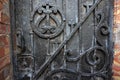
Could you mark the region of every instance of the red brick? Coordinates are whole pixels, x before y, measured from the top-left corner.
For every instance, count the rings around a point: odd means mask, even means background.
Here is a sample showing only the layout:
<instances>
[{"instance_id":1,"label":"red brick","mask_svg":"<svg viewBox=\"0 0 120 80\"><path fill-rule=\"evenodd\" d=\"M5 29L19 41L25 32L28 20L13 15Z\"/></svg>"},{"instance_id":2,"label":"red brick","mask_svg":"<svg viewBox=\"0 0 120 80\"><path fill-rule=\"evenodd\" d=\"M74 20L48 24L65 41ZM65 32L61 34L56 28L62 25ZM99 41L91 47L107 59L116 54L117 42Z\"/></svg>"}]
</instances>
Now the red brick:
<instances>
[{"instance_id":1,"label":"red brick","mask_svg":"<svg viewBox=\"0 0 120 80\"><path fill-rule=\"evenodd\" d=\"M10 51L10 47L9 46L5 46L4 51L5 49L5 55L9 55Z\"/></svg>"},{"instance_id":2,"label":"red brick","mask_svg":"<svg viewBox=\"0 0 120 80\"><path fill-rule=\"evenodd\" d=\"M10 25L7 25L7 34L10 34Z\"/></svg>"},{"instance_id":3,"label":"red brick","mask_svg":"<svg viewBox=\"0 0 120 80\"><path fill-rule=\"evenodd\" d=\"M0 80L5 80L4 75L2 70L0 73Z\"/></svg>"},{"instance_id":4,"label":"red brick","mask_svg":"<svg viewBox=\"0 0 120 80\"><path fill-rule=\"evenodd\" d=\"M0 34L5 34L6 32L6 25L2 24L0 24Z\"/></svg>"},{"instance_id":5,"label":"red brick","mask_svg":"<svg viewBox=\"0 0 120 80\"><path fill-rule=\"evenodd\" d=\"M3 35L1 36L0 37L0 46L8 46L9 42L8 37L9 36Z\"/></svg>"},{"instance_id":6,"label":"red brick","mask_svg":"<svg viewBox=\"0 0 120 80\"><path fill-rule=\"evenodd\" d=\"M6 56L7 55L9 55L10 51L10 50L9 46L0 46L0 59Z\"/></svg>"},{"instance_id":7,"label":"red brick","mask_svg":"<svg viewBox=\"0 0 120 80\"><path fill-rule=\"evenodd\" d=\"M5 55L5 51L4 47L0 47L0 58L4 57Z\"/></svg>"},{"instance_id":8,"label":"red brick","mask_svg":"<svg viewBox=\"0 0 120 80\"><path fill-rule=\"evenodd\" d=\"M1 2L0 5L0 10L3 8L3 4Z\"/></svg>"},{"instance_id":9,"label":"red brick","mask_svg":"<svg viewBox=\"0 0 120 80\"><path fill-rule=\"evenodd\" d=\"M10 65L10 57L11 56L7 55L6 56L0 59L0 71L4 69L9 63Z\"/></svg>"},{"instance_id":10,"label":"red brick","mask_svg":"<svg viewBox=\"0 0 120 80\"><path fill-rule=\"evenodd\" d=\"M8 7L8 0L0 0L0 14L1 12L0 17L0 80L13 80L9 78L11 77L9 76L11 76L9 72L10 70L11 69L7 66L10 66L10 59L9 52L10 54L9 49L9 36L8 36L10 32L10 27L8 26L10 26L9 22L10 24L9 18L9 14L7 13L9 13L8 9L7 5Z\"/></svg>"},{"instance_id":11,"label":"red brick","mask_svg":"<svg viewBox=\"0 0 120 80\"><path fill-rule=\"evenodd\" d=\"M119 35L120 29L119 25L120 27L120 0L115 0L114 13L114 24L115 24L114 28L115 42L114 51L115 51L114 55L115 53L114 58L113 69L114 75L113 76L114 80L120 80L120 46L119 42L120 44L118 33Z\"/></svg>"},{"instance_id":12,"label":"red brick","mask_svg":"<svg viewBox=\"0 0 120 80\"><path fill-rule=\"evenodd\" d=\"M10 77L10 65L6 65L6 67L2 70L0 72L0 80L11 80Z\"/></svg>"},{"instance_id":13,"label":"red brick","mask_svg":"<svg viewBox=\"0 0 120 80\"><path fill-rule=\"evenodd\" d=\"M6 14L2 14L1 17L1 22L5 24L9 24L9 18Z\"/></svg>"}]
</instances>

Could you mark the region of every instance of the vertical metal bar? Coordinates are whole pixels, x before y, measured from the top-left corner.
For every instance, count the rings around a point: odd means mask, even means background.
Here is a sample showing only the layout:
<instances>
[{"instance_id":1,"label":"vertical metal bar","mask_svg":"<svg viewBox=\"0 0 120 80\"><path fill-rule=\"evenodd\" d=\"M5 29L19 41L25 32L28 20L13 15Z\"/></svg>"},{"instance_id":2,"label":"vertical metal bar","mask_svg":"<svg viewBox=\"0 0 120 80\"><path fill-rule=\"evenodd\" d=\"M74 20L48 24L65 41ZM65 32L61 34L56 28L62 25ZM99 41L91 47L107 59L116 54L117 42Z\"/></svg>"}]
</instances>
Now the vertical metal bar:
<instances>
[{"instance_id":1,"label":"vertical metal bar","mask_svg":"<svg viewBox=\"0 0 120 80\"><path fill-rule=\"evenodd\" d=\"M31 54L33 59L31 60L33 60L31 66L32 74L32 78L29 78L32 80L33 78L33 73L35 70L35 62L34 58L35 60L34 53L34 38L32 30L30 31L31 43Z\"/></svg>"},{"instance_id":2,"label":"vertical metal bar","mask_svg":"<svg viewBox=\"0 0 120 80\"><path fill-rule=\"evenodd\" d=\"M14 35L15 31L15 10L14 5L15 7L14 3L15 5L14 0L9 0L9 5L10 9L9 7L10 11L10 47L11 45L10 50L10 56L12 63L11 62L12 66L12 69L13 73L12 78L13 80L17 80L16 69L16 65L15 54L14 49L15 51L14 46L14 39L15 35L14 37L15 33Z\"/></svg>"},{"instance_id":3,"label":"vertical metal bar","mask_svg":"<svg viewBox=\"0 0 120 80\"><path fill-rule=\"evenodd\" d=\"M93 24L94 29L93 42L93 47L97 46L96 45L96 36L95 38L96 34L96 25L97 25L96 21L95 17L96 19L95 14L95 13L97 6L96 7L93 11L93 22L94 26ZM94 71L96 67L96 65L95 65L91 67L91 73L95 74L93 73L96 71ZM94 50L94 55L93 56L97 55L96 54L96 50ZM95 0L93 0L93 4L95 4ZM94 80L94 77L93 78Z\"/></svg>"},{"instance_id":4,"label":"vertical metal bar","mask_svg":"<svg viewBox=\"0 0 120 80\"><path fill-rule=\"evenodd\" d=\"M80 55L79 53L80 56L82 52L81 48L82 50L82 27L79 27L78 31L79 39L79 51ZM80 22L82 18L81 15L81 10L82 0L78 0L78 22ZM81 76L82 77L80 73L82 73L81 70L81 64L80 66L81 62L81 57L80 60L79 60L77 65L79 74L78 76L78 80L81 80Z\"/></svg>"},{"instance_id":5,"label":"vertical metal bar","mask_svg":"<svg viewBox=\"0 0 120 80\"><path fill-rule=\"evenodd\" d=\"M63 67L64 68L66 68L66 61L65 57L67 46L65 43L64 48L64 56L63 54L64 57L63 62L64 60ZM63 8L63 13L66 17L66 1L64 0L62 0ZM65 23L64 34L64 40L65 40L67 35L66 32L66 25Z\"/></svg>"},{"instance_id":6,"label":"vertical metal bar","mask_svg":"<svg viewBox=\"0 0 120 80\"><path fill-rule=\"evenodd\" d=\"M109 72L110 70L110 76L109 74L110 78L109 76L108 80L112 80L112 74L113 76L112 71L112 66L114 53L113 49L114 47L113 34L113 27L114 21L113 23L114 18L113 20L114 14L114 1L116 0L107 0L108 3L107 4L109 7L109 12L108 16L109 14L108 20L109 26L108 24L110 31L110 33L108 41L108 45L109 47L108 52L110 57L109 61L110 63L110 67Z\"/></svg>"},{"instance_id":7,"label":"vertical metal bar","mask_svg":"<svg viewBox=\"0 0 120 80\"><path fill-rule=\"evenodd\" d=\"M48 37L47 41L48 39L48 44L47 51L47 55L50 56L50 39Z\"/></svg>"}]
</instances>

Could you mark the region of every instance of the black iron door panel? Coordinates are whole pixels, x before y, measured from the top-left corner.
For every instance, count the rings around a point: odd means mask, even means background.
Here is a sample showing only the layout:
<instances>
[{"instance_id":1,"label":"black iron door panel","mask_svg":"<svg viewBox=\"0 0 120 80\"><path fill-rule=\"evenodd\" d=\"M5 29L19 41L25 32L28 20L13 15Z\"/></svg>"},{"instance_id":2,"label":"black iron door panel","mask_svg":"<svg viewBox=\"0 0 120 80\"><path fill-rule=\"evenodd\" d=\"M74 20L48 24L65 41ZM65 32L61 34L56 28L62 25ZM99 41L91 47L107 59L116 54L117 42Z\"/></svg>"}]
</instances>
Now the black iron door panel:
<instances>
[{"instance_id":1,"label":"black iron door panel","mask_svg":"<svg viewBox=\"0 0 120 80\"><path fill-rule=\"evenodd\" d=\"M13 63L14 76L14 80L112 80L111 75L112 77L112 69L111 71L113 54L112 45L112 5L113 1L111 0L10 0L11 10L11 42L12 46L11 50Z\"/></svg>"}]
</instances>

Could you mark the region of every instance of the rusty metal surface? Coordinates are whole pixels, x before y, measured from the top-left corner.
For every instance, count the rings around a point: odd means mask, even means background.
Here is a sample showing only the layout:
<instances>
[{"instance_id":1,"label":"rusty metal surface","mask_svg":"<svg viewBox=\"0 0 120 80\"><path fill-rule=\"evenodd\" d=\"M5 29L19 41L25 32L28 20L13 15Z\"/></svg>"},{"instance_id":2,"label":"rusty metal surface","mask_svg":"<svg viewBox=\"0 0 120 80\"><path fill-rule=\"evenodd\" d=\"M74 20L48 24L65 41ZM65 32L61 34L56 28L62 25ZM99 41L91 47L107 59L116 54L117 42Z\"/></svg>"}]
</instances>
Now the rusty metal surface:
<instances>
[{"instance_id":1,"label":"rusty metal surface","mask_svg":"<svg viewBox=\"0 0 120 80\"><path fill-rule=\"evenodd\" d=\"M111 71L112 64L113 52L112 45L113 47L112 36L112 13L111 15L112 9L112 0L111 1L107 0L33 0L10 0L11 9L12 8L14 8L13 13L11 10L11 24L12 22L11 29L12 30L11 37L11 42L12 46L11 51L13 59L12 58L13 62L14 76L15 80L112 80L112 69Z\"/></svg>"}]
</instances>

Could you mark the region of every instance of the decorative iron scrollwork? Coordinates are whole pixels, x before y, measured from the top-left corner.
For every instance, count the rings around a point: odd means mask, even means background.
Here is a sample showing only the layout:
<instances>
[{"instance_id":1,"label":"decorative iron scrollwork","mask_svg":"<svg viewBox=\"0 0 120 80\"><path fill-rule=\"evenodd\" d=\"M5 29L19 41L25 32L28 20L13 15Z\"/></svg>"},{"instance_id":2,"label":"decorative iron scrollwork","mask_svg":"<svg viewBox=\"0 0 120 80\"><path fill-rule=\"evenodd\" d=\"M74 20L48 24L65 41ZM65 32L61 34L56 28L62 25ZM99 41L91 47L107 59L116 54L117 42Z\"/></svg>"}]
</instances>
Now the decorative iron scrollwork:
<instances>
[{"instance_id":1,"label":"decorative iron scrollwork","mask_svg":"<svg viewBox=\"0 0 120 80\"><path fill-rule=\"evenodd\" d=\"M24 37L23 32L20 27L19 29L18 27L16 35L16 40L17 52L19 54L25 52L25 48L26 50L25 45L25 41Z\"/></svg>"},{"instance_id":2,"label":"decorative iron scrollwork","mask_svg":"<svg viewBox=\"0 0 120 80\"><path fill-rule=\"evenodd\" d=\"M76 55L75 57L71 57L75 54L79 54L80 53L76 51L78 50L67 50L65 53L65 57L66 61L71 62L77 62L80 58L81 55Z\"/></svg>"},{"instance_id":3,"label":"decorative iron scrollwork","mask_svg":"<svg viewBox=\"0 0 120 80\"><path fill-rule=\"evenodd\" d=\"M87 2L83 4L84 8L85 6L86 12L87 13L93 4L94 3L91 3L87 1L85 1Z\"/></svg>"},{"instance_id":4,"label":"decorative iron scrollwork","mask_svg":"<svg viewBox=\"0 0 120 80\"><path fill-rule=\"evenodd\" d=\"M59 9L56 8L58 7L53 6L48 3L44 4L46 5L42 5L42 6L37 8L34 12L32 18L33 18L32 21L33 27L32 25L33 30L39 37L46 38L53 38L57 36L63 31L65 22L65 18L64 16Z\"/></svg>"},{"instance_id":5,"label":"decorative iron scrollwork","mask_svg":"<svg viewBox=\"0 0 120 80\"><path fill-rule=\"evenodd\" d=\"M70 77L62 76L61 78L61 74L68 75L72 72L71 71L67 73L66 74L66 70L70 69L72 67L69 67L71 63L73 65L75 69L72 70L84 80L84 76L85 77L89 77L90 78L89 80L101 79L106 80L104 79L108 77L106 75L108 72L106 68L107 68L109 61L108 63L109 58L108 60L109 55L107 49L106 50L106 46L103 45L103 43L100 43L101 39L103 42L107 39L105 38L100 39L100 37L106 37L109 33L108 25L105 22L105 11L104 13L102 9L99 13L98 11L98 13L95 12L98 6L98 5L101 1L102 0L98 0L98 2L97 0L86 14L85 18L79 23L75 24L74 23L69 25L70 26L74 27L74 28L71 32L71 33L60 45L56 50L45 63L40 69L37 74L34 78L36 80L40 78L40 77L45 71L48 67L49 65L50 67L52 62L53 63L55 59L59 57L60 56L61 59L65 59L62 67L58 68L56 68L48 70L49 73L44 73L47 74L47 78L45 75L45 80L54 80L70 79L68 78ZM94 20L96 20L94 24L96 24L96 25L92 27L96 28L93 30L94 36L93 44L89 49L82 52L76 51L78 50L73 51L71 48L71 50L67 49L69 50L66 49L66 51L64 55L62 55L62 57L59 55L62 49L64 48L73 36L81 27L82 26L84 26L85 20L86 22L89 17L94 12L96 13L93 18L97 18ZM54 32L44 30L46 31L43 31L42 35L40 35L38 36L47 35L46 37L45 36L41 38L44 38L54 38L50 36L55 33ZM43 13L46 14L42 11L44 10L40 10L40 14L44 15L43 14ZM74 78L72 79L69 80L77 80L79 80ZM77 70L76 69L77 67L82 68ZM78 54L76 55L74 57L74 54ZM36 31L33 28L34 32ZM87 78L85 78L85 80L87 80ZM50 27L49 30L51 29ZM100 46L99 44L101 44ZM52 13L53 15L53 12Z\"/></svg>"},{"instance_id":6,"label":"decorative iron scrollwork","mask_svg":"<svg viewBox=\"0 0 120 80\"><path fill-rule=\"evenodd\" d=\"M96 15L97 26L96 27L96 33L95 31L96 35L95 36L97 40L97 43L101 46L105 45L105 39L109 34L110 32L108 24L106 21L106 16L105 18L106 14L104 9L102 10L101 10L97 12L96 12L95 16ZM102 36L103 39L101 39Z\"/></svg>"},{"instance_id":7,"label":"decorative iron scrollwork","mask_svg":"<svg viewBox=\"0 0 120 80\"><path fill-rule=\"evenodd\" d=\"M19 74L18 74L22 80L28 80L32 78L33 72L33 57L32 56L28 54L29 55L25 54L21 54L23 55L19 55L18 58L18 68Z\"/></svg>"},{"instance_id":8,"label":"decorative iron scrollwork","mask_svg":"<svg viewBox=\"0 0 120 80\"><path fill-rule=\"evenodd\" d=\"M96 66L96 68L99 67L99 69L94 70L96 71L102 71L106 69L104 68L106 68L108 64L107 65L108 61L108 54L105 50L104 48L100 47L95 47L91 49L86 53L86 57L87 63L91 66Z\"/></svg>"},{"instance_id":9,"label":"decorative iron scrollwork","mask_svg":"<svg viewBox=\"0 0 120 80\"><path fill-rule=\"evenodd\" d=\"M106 36L110 33L109 30L107 23L108 22L103 22L105 23L101 24L100 29L99 27L101 34L101 35Z\"/></svg>"},{"instance_id":10,"label":"decorative iron scrollwork","mask_svg":"<svg viewBox=\"0 0 120 80\"><path fill-rule=\"evenodd\" d=\"M31 2L25 2L31 7L28 11L29 13L31 9L31 15L30 13L28 18L25 20L29 19L26 24L29 24L29 27L24 27L25 22L21 22L23 27L17 29L16 38L16 44L15 49L16 47L17 68L16 72L18 76L18 80L109 80L108 78L108 74L109 72L107 68L109 66L110 62L109 63L110 57L108 47L109 42L108 40L110 32L108 23L106 19L106 14L103 5L105 1L103 0L75 0L75 3L76 4L72 4L73 0L65 1L67 0L31 0ZM18 22L23 19L24 21L23 13L24 13L24 17L27 13L28 12L24 12L17 16L16 19L19 18ZM37 6L31 5L36 3L36 2L40 3L36 5ZM23 6L19 11L20 11L25 8ZM82 11L81 7L82 9L83 7L83 13ZM102 5L103 7L100 6ZM30 31L25 31L28 30ZM26 39L28 38L29 40Z\"/></svg>"},{"instance_id":11,"label":"decorative iron scrollwork","mask_svg":"<svg viewBox=\"0 0 120 80\"><path fill-rule=\"evenodd\" d=\"M75 72L71 70L63 69L56 69L58 70L51 71L46 75L45 80L77 80L78 73Z\"/></svg>"},{"instance_id":12,"label":"decorative iron scrollwork","mask_svg":"<svg viewBox=\"0 0 120 80\"><path fill-rule=\"evenodd\" d=\"M17 50L16 48L17 62L17 66L18 74L16 75L19 75L19 80L30 80L32 78L33 74L33 57L30 53L32 52L29 50L28 49L26 46L25 37L24 39L24 34L21 28L18 28L17 31L16 37L16 41L17 45L16 43Z\"/></svg>"}]
</instances>

